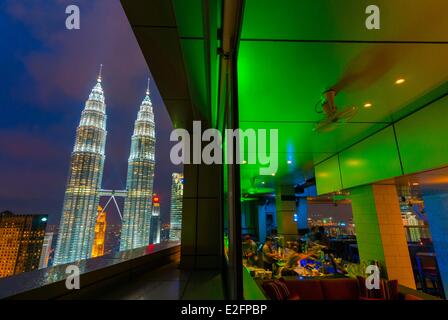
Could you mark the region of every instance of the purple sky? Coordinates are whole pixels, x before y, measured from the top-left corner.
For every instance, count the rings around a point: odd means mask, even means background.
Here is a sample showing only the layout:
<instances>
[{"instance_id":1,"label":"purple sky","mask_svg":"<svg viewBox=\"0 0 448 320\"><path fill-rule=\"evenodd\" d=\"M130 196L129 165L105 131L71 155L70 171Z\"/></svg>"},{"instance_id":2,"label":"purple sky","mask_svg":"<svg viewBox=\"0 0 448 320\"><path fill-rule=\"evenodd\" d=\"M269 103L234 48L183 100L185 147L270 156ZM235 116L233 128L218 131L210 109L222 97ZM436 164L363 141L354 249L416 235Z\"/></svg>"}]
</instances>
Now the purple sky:
<instances>
[{"instance_id":1,"label":"purple sky","mask_svg":"<svg viewBox=\"0 0 448 320\"><path fill-rule=\"evenodd\" d=\"M50 223L58 222L62 207L64 190L69 166L70 154L74 144L75 132L84 103L95 82L100 62L104 64L103 81L107 107L107 132L106 158L103 188L122 189L125 185L131 135L138 108L144 96L149 71L124 13L118 0L0 0L0 29L6 32L0 41L0 66L2 70L0 100L2 115L0 122L0 210L8 210L19 213L41 213L50 215ZM169 157L171 122L153 80L151 87L156 123L156 158L155 191L160 194L162 202L162 218L165 222L169 211L169 196L171 181L171 173L179 169L170 164ZM80 7L81 30L66 30L65 25L65 7L74 3ZM111 219L117 218L116 212L110 210Z\"/></svg>"}]
</instances>

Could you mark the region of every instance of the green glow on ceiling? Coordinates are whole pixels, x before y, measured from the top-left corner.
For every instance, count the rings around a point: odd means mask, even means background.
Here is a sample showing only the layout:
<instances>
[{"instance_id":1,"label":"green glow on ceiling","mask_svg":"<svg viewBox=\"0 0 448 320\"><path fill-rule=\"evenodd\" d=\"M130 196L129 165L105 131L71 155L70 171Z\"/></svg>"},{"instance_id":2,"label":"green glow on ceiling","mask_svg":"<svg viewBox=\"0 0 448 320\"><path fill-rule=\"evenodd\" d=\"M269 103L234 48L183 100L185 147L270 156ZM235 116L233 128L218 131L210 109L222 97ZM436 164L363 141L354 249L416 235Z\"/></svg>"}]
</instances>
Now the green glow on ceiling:
<instances>
[{"instance_id":1,"label":"green glow on ceiling","mask_svg":"<svg viewBox=\"0 0 448 320\"><path fill-rule=\"evenodd\" d=\"M342 185L340 173L339 168L339 162L337 155L320 164L315 167L316 185L318 194L325 194L330 192L337 191L342 189Z\"/></svg>"},{"instance_id":2,"label":"green glow on ceiling","mask_svg":"<svg viewBox=\"0 0 448 320\"><path fill-rule=\"evenodd\" d=\"M378 181L392 177L398 176L402 174L398 152L392 127L389 127L359 143L345 151L341 152L339 156L342 178L343 188L348 188L364 184Z\"/></svg>"},{"instance_id":3,"label":"green glow on ceiling","mask_svg":"<svg viewBox=\"0 0 448 320\"><path fill-rule=\"evenodd\" d=\"M405 174L446 166L448 163L448 149L447 128L446 130L448 115L448 96L413 114L397 123L396 126L397 137Z\"/></svg>"}]
</instances>

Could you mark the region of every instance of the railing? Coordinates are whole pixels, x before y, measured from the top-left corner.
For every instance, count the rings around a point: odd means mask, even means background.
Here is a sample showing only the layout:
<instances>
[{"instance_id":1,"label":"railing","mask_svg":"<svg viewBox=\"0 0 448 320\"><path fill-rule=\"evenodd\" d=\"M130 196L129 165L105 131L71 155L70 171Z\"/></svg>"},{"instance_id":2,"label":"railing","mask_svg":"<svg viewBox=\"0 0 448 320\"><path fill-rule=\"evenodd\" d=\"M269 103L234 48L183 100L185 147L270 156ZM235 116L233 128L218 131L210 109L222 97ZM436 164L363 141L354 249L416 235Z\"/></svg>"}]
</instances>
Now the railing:
<instances>
[{"instance_id":1,"label":"railing","mask_svg":"<svg viewBox=\"0 0 448 320\"><path fill-rule=\"evenodd\" d=\"M112 254L71 263L72 264L59 265L0 279L0 299L10 298L27 299L54 299L61 298L65 296L80 295L81 292L91 291L101 283L110 282L114 281L121 277L136 273L142 270L147 271L161 265L178 260L180 255L180 242L176 241L169 241L158 244L120 252ZM70 274L67 267L73 265L78 266L80 273L80 290L68 290L65 284L67 278Z\"/></svg>"}]
</instances>

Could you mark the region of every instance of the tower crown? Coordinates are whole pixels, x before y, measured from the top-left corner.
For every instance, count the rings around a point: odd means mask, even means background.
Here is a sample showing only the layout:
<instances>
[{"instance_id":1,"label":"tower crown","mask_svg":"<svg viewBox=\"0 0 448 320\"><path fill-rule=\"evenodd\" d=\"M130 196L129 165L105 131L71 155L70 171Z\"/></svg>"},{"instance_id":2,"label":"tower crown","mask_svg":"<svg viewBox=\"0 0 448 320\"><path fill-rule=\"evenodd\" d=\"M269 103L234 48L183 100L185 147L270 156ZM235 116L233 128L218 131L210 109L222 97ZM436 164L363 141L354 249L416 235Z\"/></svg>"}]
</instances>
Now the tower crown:
<instances>
[{"instance_id":1,"label":"tower crown","mask_svg":"<svg viewBox=\"0 0 448 320\"><path fill-rule=\"evenodd\" d=\"M137 120L135 128L134 134L149 135L153 136L154 126L154 120L153 107L152 102L150 97L149 82L149 77L148 79L148 83L147 87L146 94L142 102L137 116ZM142 123L147 123L147 126L142 126ZM150 128L152 125L152 131Z\"/></svg>"},{"instance_id":2,"label":"tower crown","mask_svg":"<svg viewBox=\"0 0 448 320\"><path fill-rule=\"evenodd\" d=\"M150 96L150 89L149 87L150 83L150 79L148 76L147 88L145 97L142 102L141 107L145 106L146 107L151 107L152 109L152 102Z\"/></svg>"},{"instance_id":3,"label":"tower crown","mask_svg":"<svg viewBox=\"0 0 448 320\"><path fill-rule=\"evenodd\" d=\"M104 103L105 101L103 89L101 84L102 80L102 69L103 65L101 63L99 73L97 78L97 82L93 89L92 90L89 96L89 100L96 101Z\"/></svg>"}]
</instances>

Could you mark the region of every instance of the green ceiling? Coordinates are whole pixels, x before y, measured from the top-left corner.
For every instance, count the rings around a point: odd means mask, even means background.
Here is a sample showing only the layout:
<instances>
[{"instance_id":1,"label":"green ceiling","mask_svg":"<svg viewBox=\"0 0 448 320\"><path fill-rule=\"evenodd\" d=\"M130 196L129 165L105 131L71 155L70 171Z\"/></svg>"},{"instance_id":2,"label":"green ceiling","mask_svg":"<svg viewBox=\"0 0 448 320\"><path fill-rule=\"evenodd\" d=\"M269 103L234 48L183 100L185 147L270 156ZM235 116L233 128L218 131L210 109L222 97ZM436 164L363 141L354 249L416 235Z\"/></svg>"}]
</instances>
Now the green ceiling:
<instances>
[{"instance_id":1,"label":"green ceiling","mask_svg":"<svg viewBox=\"0 0 448 320\"><path fill-rule=\"evenodd\" d=\"M263 181L274 188L278 184L299 183L314 173L312 169L318 163L370 136L429 102L447 91L448 75L448 44L432 43L395 43L399 41L448 41L448 1L415 1L411 7L407 0L375 1L380 7L382 15L382 29L378 31L369 31L364 27L365 9L370 2L357 0L331 1L307 1L287 0L279 1L257 0L246 0L238 60L238 84L240 127L244 129L279 129L279 170L275 177L259 177L259 165L245 165L241 166L242 189L259 184ZM359 106L359 112L350 122L332 132L320 133L313 131L315 123L323 117L315 111L315 105L324 90L335 87L339 90L335 103L340 107ZM341 166L347 171L354 153L380 152L377 158L395 160L395 139L390 140L390 130L388 129L356 148L341 154ZM344 187L352 186L370 174L378 178L401 173L400 163L393 163L384 171L379 163L372 162L344 179ZM372 149L368 141L387 141L383 149ZM399 78L405 78L406 82L399 86L394 83ZM362 107L368 101L374 106L368 109ZM294 159L291 164L287 164L288 159ZM330 185L338 184L336 179Z\"/></svg>"},{"instance_id":2,"label":"green ceiling","mask_svg":"<svg viewBox=\"0 0 448 320\"><path fill-rule=\"evenodd\" d=\"M371 182L383 180L392 177L398 176L403 174L401 168L393 127L389 127L374 135L360 142L347 150L340 153L339 158L342 183L344 188L349 188L365 184L367 181Z\"/></svg>"},{"instance_id":3,"label":"green ceiling","mask_svg":"<svg viewBox=\"0 0 448 320\"><path fill-rule=\"evenodd\" d=\"M241 41L238 65L240 108L240 121L317 121L322 117L314 111L315 104L326 89L336 86L341 90L336 99L337 105L342 107L351 106L361 107L367 102L374 103L374 108L363 110L351 121L356 122L389 122L402 115L398 112L416 99L432 90L436 86L447 82L448 64L439 62L444 61L448 55L448 45L434 44L393 44L381 45L377 44L339 43L289 43L251 42ZM402 87L394 85L395 79L405 77L407 81Z\"/></svg>"},{"instance_id":4,"label":"green ceiling","mask_svg":"<svg viewBox=\"0 0 448 320\"><path fill-rule=\"evenodd\" d=\"M447 164L448 154L447 124L448 114L448 96L443 99L439 100L433 104L413 114L399 122L396 126L397 137L402 159L404 173L409 174L433 168L441 167Z\"/></svg>"},{"instance_id":5,"label":"green ceiling","mask_svg":"<svg viewBox=\"0 0 448 320\"><path fill-rule=\"evenodd\" d=\"M448 2L443 0L297 0L245 0L244 21L241 39L316 40L355 40L364 41L371 40L406 41L448 41L448 20L446 16L448 9ZM372 4L379 6L381 14L381 30L370 31L365 28L366 7Z\"/></svg>"}]
</instances>

